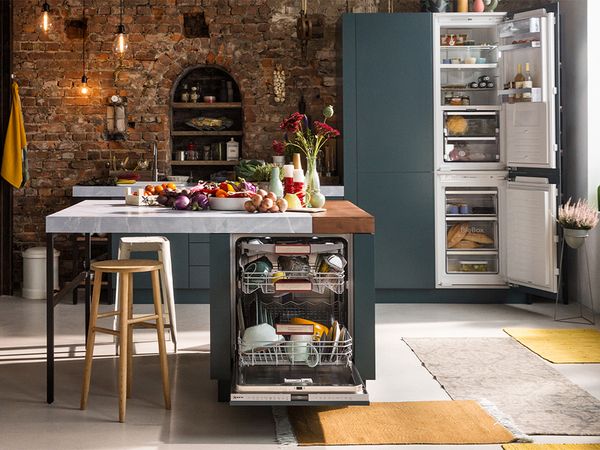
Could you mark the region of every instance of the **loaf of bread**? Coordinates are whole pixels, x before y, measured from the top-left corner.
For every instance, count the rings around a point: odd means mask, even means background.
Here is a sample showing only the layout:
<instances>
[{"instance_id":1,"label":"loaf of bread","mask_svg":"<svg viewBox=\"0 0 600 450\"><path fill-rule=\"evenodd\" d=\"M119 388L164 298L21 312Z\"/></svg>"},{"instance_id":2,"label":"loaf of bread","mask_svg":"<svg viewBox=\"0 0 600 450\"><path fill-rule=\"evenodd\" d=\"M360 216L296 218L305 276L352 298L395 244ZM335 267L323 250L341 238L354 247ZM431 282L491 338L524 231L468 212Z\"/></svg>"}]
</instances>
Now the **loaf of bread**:
<instances>
[{"instance_id":1,"label":"loaf of bread","mask_svg":"<svg viewBox=\"0 0 600 450\"><path fill-rule=\"evenodd\" d=\"M457 249L472 249L479 248L480 244L477 243L472 241L464 240L464 239L459 242L452 248Z\"/></svg>"},{"instance_id":2,"label":"loaf of bread","mask_svg":"<svg viewBox=\"0 0 600 450\"><path fill-rule=\"evenodd\" d=\"M477 232L469 232L464 236L463 240L474 242L480 244L484 244L488 245L494 243L493 239L491 238L487 235L483 233Z\"/></svg>"},{"instance_id":3,"label":"loaf of bread","mask_svg":"<svg viewBox=\"0 0 600 450\"><path fill-rule=\"evenodd\" d=\"M469 227L467 222L461 222L454 225L448 230L447 235L447 247L452 248L456 246L459 242L463 240L463 239L467 233Z\"/></svg>"}]
</instances>

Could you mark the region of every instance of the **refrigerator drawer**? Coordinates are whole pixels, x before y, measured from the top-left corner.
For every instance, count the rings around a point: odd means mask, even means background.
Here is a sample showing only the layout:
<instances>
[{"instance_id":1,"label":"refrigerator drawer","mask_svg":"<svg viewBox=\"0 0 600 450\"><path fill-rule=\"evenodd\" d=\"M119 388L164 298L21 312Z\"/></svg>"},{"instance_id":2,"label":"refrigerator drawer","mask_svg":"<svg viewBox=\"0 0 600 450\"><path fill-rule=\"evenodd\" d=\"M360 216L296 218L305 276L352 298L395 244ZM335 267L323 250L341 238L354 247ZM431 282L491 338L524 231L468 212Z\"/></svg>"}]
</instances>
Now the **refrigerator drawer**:
<instances>
[{"instance_id":1,"label":"refrigerator drawer","mask_svg":"<svg viewBox=\"0 0 600 450\"><path fill-rule=\"evenodd\" d=\"M498 267L498 256L497 252L491 252L487 254L474 254L467 252L460 252L447 253L447 259L446 270L448 274L496 274L499 272Z\"/></svg>"},{"instance_id":2,"label":"refrigerator drawer","mask_svg":"<svg viewBox=\"0 0 600 450\"><path fill-rule=\"evenodd\" d=\"M493 162L500 162L500 157L499 143L497 138L477 137L465 138L467 137L446 137L444 140L444 161L451 163L470 163Z\"/></svg>"},{"instance_id":3,"label":"refrigerator drawer","mask_svg":"<svg viewBox=\"0 0 600 450\"><path fill-rule=\"evenodd\" d=\"M444 126L446 137L488 137L495 138L499 132L498 115L498 111L474 112L444 112Z\"/></svg>"},{"instance_id":4,"label":"refrigerator drawer","mask_svg":"<svg viewBox=\"0 0 600 450\"><path fill-rule=\"evenodd\" d=\"M463 220L457 221L447 219L446 226L446 247L448 251L455 250L498 250L498 232L496 220L466 221Z\"/></svg>"},{"instance_id":5,"label":"refrigerator drawer","mask_svg":"<svg viewBox=\"0 0 600 450\"><path fill-rule=\"evenodd\" d=\"M312 368L305 366L238 366L236 372L236 378L232 387L230 404L235 405L363 405L369 404L369 397L359 373L352 364L342 366L319 366Z\"/></svg>"}]
</instances>

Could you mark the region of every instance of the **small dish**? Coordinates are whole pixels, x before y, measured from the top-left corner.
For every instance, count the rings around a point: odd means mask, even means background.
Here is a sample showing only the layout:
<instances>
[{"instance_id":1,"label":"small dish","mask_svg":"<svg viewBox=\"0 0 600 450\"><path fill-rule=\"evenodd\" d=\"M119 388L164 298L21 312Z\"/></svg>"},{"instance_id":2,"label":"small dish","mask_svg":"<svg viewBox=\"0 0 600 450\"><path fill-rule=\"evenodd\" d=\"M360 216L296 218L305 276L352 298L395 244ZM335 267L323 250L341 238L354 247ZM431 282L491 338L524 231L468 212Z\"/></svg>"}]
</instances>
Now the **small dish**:
<instances>
[{"instance_id":1,"label":"small dish","mask_svg":"<svg viewBox=\"0 0 600 450\"><path fill-rule=\"evenodd\" d=\"M209 203L210 209L214 210L231 211L245 211L244 204L248 199L244 197L236 198L233 197L229 198L209 197Z\"/></svg>"},{"instance_id":2,"label":"small dish","mask_svg":"<svg viewBox=\"0 0 600 450\"><path fill-rule=\"evenodd\" d=\"M182 183L188 182L189 176L179 176L171 175L166 177L168 181Z\"/></svg>"}]
</instances>

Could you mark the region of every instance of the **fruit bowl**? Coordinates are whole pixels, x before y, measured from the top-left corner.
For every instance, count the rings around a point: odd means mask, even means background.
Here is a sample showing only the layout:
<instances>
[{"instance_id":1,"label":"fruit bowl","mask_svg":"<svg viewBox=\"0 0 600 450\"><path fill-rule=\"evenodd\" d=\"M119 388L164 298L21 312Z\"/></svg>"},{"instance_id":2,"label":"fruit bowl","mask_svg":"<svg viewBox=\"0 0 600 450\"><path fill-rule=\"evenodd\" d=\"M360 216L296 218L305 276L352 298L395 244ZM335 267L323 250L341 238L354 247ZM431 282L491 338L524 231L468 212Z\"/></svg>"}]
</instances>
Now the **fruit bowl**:
<instances>
[{"instance_id":1,"label":"fruit bowl","mask_svg":"<svg viewBox=\"0 0 600 450\"><path fill-rule=\"evenodd\" d=\"M244 211L244 203L249 199L245 197L235 198L233 197L229 198L209 197L209 205L210 209L214 210L231 211Z\"/></svg>"}]
</instances>

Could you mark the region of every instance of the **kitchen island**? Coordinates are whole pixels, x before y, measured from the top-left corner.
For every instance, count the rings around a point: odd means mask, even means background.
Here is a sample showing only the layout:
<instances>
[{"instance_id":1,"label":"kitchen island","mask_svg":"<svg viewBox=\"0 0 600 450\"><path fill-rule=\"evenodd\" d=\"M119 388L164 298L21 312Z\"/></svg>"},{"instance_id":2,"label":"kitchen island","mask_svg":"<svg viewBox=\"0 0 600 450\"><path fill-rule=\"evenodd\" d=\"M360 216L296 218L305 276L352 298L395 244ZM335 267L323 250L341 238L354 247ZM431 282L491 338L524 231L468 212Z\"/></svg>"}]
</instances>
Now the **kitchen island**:
<instances>
[{"instance_id":1,"label":"kitchen island","mask_svg":"<svg viewBox=\"0 0 600 450\"><path fill-rule=\"evenodd\" d=\"M177 234L210 234L209 252L210 258L211 378L218 380L220 401L230 400L235 368L236 331L234 298L236 286L240 284L240 276L236 269L236 243L241 239L251 237L286 240L301 239L336 239L343 240L348 264L343 284L346 291L340 294L347 297L346 316L348 330L352 333L351 364L366 379L373 379L375 374L373 254L374 218L348 201L327 201L327 211L320 213L291 212L271 214L251 214L235 211L176 211L168 208L126 206L122 200L87 200L46 217L47 247L50 256L56 234L84 234L88 243L92 233L109 233L130 234L163 232ZM89 244L83 274L55 295L50 283L47 288L47 402L52 403L54 399L54 308L70 288L86 280L86 330L89 316L90 288L90 265ZM54 273L53 260L51 256L47 261L47 274Z\"/></svg>"}]
</instances>

